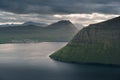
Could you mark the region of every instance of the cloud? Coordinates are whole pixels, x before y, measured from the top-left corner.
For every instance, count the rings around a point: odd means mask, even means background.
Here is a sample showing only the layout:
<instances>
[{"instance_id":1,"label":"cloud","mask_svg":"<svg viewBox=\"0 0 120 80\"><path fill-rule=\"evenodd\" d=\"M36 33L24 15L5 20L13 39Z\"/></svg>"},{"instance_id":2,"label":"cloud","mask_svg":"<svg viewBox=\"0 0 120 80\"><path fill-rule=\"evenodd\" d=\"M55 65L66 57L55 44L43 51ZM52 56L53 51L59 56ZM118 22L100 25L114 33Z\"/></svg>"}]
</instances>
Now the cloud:
<instances>
[{"instance_id":1,"label":"cloud","mask_svg":"<svg viewBox=\"0 0 120 80\"><path fill-rule=\"evenodd\" d=\"M16 23L14 24L19 23L23 23L29 21L37 22L50 24L51 23L56 21L56 18L52 17L54 16L50 14L44 14L46 15L42 14L35 14L37 13L31 14L18 14L10 12L2 11L0 11L0 24L4 24L9 23L7 24Z\"/></svg>"},{"instance_id":2,"label":"cloud","mask_svg":"<svg viewBox=\"0 0 120 80\"><path fill-rule=\"evenodd\" d=\"M60 14L52 15L55 17L59 19L66 19L70 20L75 24L81 24L85 26L87 26L87 25L96 23L104 21L118 16L120 15L110 14L106 14L96 13L92 13L90 14L66 14L62 15Z\"/></svg>"},{"instance_id":3,"label":"cloud","mask_svg":"<svg viewBox=\"0 0 120 80\"><path fill-rule=\"evenodd\" d=\"M42 14L70 14L72 13L76 14L81 13L88 13L88 14L97 12L97 13L114 14L120 14L120 1L118 0L108 0L110 1L106 0L0 0L0 10L2 10L16 13L21 14L35 13Z\"/></svg>"},{"instance_id":4,"label":"cloud","mask_svg":"<svg viewBox=\"0 0 120 80\"><path fill-rule=\"evenodd\" d=\"M10 12L0 11L0 24L4 24L9 23L7 24L16 23L14 24L19 23L23 23L29 21L38 22L50 24L56 22L60 20L69 20L75 24L78 25L78 24L81 25L87 26L87 25L99 22L113 18L118 16L120 15L110 14L95 13L87 14L89 13L84 14L86 13L82 14L84 13L76 14L35 14L37 13L29 14L18 14Z\"/></svg>"},{"instance_id":5,"label":"cloud","mask_svg":"<svg viewBox=\"0 0 120 80\"><path fill-rule=\"evenodd\" d=\"M29 21L39 22L44 23L50 24L54 22L56 22L60 20L69 20L75 24L76 25L82 25L87 26L87 25L99 22L110 19L114 17L115 17L119 16L120 12L120 0L85 0L0 0L0 24L9 24L13 23L18 24L23 23Z\"/></svg>"}]
</instances>

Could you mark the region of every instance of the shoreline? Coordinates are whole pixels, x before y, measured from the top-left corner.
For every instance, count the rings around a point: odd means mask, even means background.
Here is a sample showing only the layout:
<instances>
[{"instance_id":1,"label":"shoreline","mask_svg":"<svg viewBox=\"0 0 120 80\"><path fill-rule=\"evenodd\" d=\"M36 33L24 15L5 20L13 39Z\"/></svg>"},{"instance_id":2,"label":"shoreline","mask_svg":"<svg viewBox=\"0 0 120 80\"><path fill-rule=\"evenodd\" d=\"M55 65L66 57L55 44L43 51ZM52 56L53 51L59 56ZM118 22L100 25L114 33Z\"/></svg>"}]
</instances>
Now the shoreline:
<instances>
[{"instance_id":1,"label":"shoreline","mask_svg":"<svg viewBox=\"0 0 120 80\"><path fill-rule=\"evenodd\" d=\"M96 63L92 62L94 63L90 62L92 63L88 62L89 63L85 62L87 63L83 62L79 62L71 61L65 61L60 59L56 59L50 56L52 55L49 55L49 57L49 58L53 60L58 61L64 63L68 63L80 65L86 65L97 66L110 67L116 67L120 68L120 65L114 64L110 64L100 63Z\"/></svg>"}]
</instances>

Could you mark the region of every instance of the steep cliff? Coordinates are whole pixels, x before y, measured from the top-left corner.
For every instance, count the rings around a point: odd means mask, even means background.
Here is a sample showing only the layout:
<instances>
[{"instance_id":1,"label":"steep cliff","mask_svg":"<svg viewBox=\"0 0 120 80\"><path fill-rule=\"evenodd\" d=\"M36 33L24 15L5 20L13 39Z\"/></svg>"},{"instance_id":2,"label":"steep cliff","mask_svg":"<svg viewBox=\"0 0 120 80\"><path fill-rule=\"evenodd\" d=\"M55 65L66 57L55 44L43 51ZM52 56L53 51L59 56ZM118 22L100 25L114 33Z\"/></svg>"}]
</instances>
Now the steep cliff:
<instances>
[{"instance_id":1,"label":"steep cliff","mask_svg":"<svg viewBox=\"0 0 120 80\"><path fill-rule=\"evenodd\" d=\"M95 24L92 24L87 27L84 28L80 31L78 33L65 47L51 55L49 56L52 58L57 60L69 62L86 63L93 63L110 64L115 64L120 65L120 17L116 17L118 18L110 19L110 20Z\"/></svg>"}]
</instances>

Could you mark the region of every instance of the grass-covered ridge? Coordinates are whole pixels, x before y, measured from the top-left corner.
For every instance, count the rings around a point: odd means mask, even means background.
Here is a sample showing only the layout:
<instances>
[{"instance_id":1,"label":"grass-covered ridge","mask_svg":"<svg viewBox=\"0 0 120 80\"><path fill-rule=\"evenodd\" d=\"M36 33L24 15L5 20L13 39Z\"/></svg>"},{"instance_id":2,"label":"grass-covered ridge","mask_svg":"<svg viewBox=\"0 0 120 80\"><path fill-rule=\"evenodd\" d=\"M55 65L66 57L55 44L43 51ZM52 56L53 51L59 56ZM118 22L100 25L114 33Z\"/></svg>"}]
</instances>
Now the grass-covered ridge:
<instances>
[{"instance_id":1,"label":"grass-covered ridge","mask_svg":"<svg viewBox=\"0 0 120 80\"><path fill-rule=\"evenodd\" d=\"M78 33L67 45L58 51L49 56L56 60L68 62L83 63L94 63L105 64L109 64L120 65L120 26L119 21L120 23L120 17L118 17L104 22L88 26L89 27L84 28L80 31ZM111 23L112 21L113 23L113 24Z\"/></svg>"}]
</instances>

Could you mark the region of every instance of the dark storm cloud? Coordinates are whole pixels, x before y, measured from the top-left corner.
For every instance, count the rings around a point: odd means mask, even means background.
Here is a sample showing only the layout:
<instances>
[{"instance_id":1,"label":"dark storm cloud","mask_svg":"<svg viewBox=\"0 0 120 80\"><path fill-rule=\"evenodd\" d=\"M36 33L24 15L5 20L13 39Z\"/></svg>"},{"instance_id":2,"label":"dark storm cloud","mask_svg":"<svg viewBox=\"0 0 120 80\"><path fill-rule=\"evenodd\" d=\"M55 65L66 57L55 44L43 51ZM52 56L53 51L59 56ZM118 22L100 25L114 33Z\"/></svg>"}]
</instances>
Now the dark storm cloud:
<instances>
[{"instance_id":1,"label":"dark storm cloud","mask_svg":"<svg viewBox=\"0 0 120 80\"><path fill-rule=\"evenodd\" d=\"M64 13L62 14L73 13L91 13L96 12L101 13L118 14L120 14L120 1L118 0L0 0L0 10L1 10L17 13L22 14L27 13L31 13L48 14L60 14Z\"/></svg>"}]
</instances>

